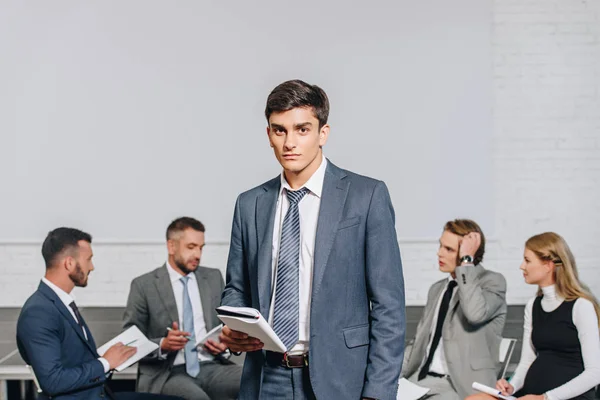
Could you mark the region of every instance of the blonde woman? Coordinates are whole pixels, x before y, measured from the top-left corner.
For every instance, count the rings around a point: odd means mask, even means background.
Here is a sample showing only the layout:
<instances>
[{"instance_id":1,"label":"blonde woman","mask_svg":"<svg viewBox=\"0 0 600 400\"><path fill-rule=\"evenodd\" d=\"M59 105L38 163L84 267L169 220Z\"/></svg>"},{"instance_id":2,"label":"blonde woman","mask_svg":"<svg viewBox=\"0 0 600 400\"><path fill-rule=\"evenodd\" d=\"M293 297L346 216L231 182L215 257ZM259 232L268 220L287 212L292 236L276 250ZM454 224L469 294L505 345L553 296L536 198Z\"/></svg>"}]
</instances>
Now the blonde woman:
<instances>
[{"instance_id":1,"label":"blonde woman","mask_svg":"<svg viewBox=\"0 0 600 400\"><path fill-rule=\"evenodd\" d=\"M535 284L539 287L537 296L529 301L525 308L523 345L521 359L513 377L509 382L503 379L498 381L496 387L505 395L509 395L528 400L541 400L594 399L594 387L600 383L600 349L599 320L600 310L597 300L579 279L574 257L564 239L556 233L548 232L531 237L525 244L524 259L520 268L527 284ZM475 395L470 397L479 399L491 397L487 395Z\"/></svg>"}]
</instances>

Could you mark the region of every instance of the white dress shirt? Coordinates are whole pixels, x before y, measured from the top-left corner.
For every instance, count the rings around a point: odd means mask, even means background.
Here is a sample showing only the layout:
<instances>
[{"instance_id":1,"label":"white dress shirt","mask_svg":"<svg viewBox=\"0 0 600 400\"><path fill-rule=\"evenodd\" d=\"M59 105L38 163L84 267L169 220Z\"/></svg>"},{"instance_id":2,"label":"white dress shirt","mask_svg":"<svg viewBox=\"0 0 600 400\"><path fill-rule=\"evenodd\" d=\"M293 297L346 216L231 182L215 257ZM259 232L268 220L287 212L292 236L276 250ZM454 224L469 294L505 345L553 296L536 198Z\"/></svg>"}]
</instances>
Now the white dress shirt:
<instances>
[{"instance_id":1,"label":"white dress shirt","mask_svg":"<svg viewBox=\"0 0 600 400\"><path fill-rule=\"evenodd\" d=\"M600 383L600 338L597 315L593 305L588 299L578 298L573 306L573 323L577 329L585 371L564 384L545 393L550 400L564 400L576 397L586 392ZM514 388L515 392L522 388L528 369L536 358L536 352L531 340L532 326L532 311L535 297L526 304L524 315L524 331L521 358L515 373L510 381ZM542 288L543 296L541 303L542 309L547 312L555 311L564 301L556 292L555 285Z\"/></svg>"},{"instance_id":2,"label":"white dress shirt","mask_svg":"<svg viewBox=\"0 0 600 400\"><path fill-rule=\"evenodd\" d=\"M195 340L197 341L201 338L205 336L207 332L204 318L202 305L197 280L194 272L187 275L189 278L187 286L194 317ZM183 317L183 293L184 286L181 280L183 276L176 271L167 260L166 264L169 277L172 286L177 308L179 321L179 328L182 329ZM201 348L198 348L198 357L200 361L206 361L213 360L214 356ZM178 353L174 361L174 365L178 365L185 364L185 350L181 349ZM161 352L158 352L162 359L166 356Z\"/></svg>"},{"instance_id":3,"label":"white dress shirt","mask_svg":"<svg viewBox=\"0 0 600 400\"><path fill-rule=\"evenodd\" d=\"M41 280L55 292L72 316L76 323L80 324L79 323L75 314L73 310L70 306L71 303L75 301L74 297L60 288L44 277L43 276ZM107 360L101 357L97 359L102 363L104 369L105 374L110 370L110 366ZM84 335L87 341L88 339L88 335L85 329L82 329Z\"/></svg>"},{"instance_id":4,"label":"white dress shirt","mask_svg":"<svg viewBox=\"0 0 600 400\"><path fill-rule=\"evenodd\" d=\"M300 223L299 285L299 342L289 350L290 353L297 354L307 352L309 348L310 324L310 306L311 302L315 239L325 172L327 164L327 159L323 155L320 166L303 186L309 191L298 204ZM277 202L273 233L272 254L272 294L269 315L269 323L273 325L274 304L275 300L277 265L280 239L283 220L289 208L289 201L285 189L293 190L287 182L282 171L281 178L281 187Z\"/></svg>"},{"instance_id":5,"label":"white dress shirt","mask_svg":"<svg viewBox=\"0 0 600 400\"><path fill-rule=\"evenodd\" d=\"M449 374L444 351L443 340L441 337L439 343L436 349L428 371L444 375ZM450 274L448 277L448 281L438 299L432 323L430 336L425 359L426 360L430 351L437 323L439 311L444 294L448 287L449 282L455 280ZM451 301L454 296L455 296L458 289L455 287L452 293Z\"/></svg>"}]
</instances>

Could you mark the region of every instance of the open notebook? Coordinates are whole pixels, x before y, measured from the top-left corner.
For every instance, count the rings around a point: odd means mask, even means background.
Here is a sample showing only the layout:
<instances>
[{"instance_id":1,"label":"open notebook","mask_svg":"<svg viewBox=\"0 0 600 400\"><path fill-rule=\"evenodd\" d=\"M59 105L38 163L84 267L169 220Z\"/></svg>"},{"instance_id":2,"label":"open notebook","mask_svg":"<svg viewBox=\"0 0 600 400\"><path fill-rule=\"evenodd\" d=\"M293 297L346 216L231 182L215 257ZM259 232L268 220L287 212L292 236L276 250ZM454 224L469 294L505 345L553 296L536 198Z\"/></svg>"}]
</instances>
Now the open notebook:
<instances>
[{"instance_id":1,"label":"open notebook","mask_svg":"<svg viewBox=\"0 0 600 400\"><path fill-rule=\"evenodd\" d=\"M474 389L484 393L489 394L497 398L504 400L514 400L517 398L513 396L506 396L502 395L500 391L498 389L494 388L481 384L477 382L473 382L472 387Z\"/></svg>"},{"instance_id":2,"label":"open notebook","mask_svg":"<svg viewBox=\"0 0 600 400\"><path fill-rule=\"evenodd\" d=\"M120 342L128 346L136 347L137 351L133 356L128 359L122 364L115 368L116 371L120 372L132 365L147 355L158 349L159 346L155 343L149 340L136 326L132 326L102 346L97 349L98 354L101 356L113 345Z\"/></svg>"}]
</instances>

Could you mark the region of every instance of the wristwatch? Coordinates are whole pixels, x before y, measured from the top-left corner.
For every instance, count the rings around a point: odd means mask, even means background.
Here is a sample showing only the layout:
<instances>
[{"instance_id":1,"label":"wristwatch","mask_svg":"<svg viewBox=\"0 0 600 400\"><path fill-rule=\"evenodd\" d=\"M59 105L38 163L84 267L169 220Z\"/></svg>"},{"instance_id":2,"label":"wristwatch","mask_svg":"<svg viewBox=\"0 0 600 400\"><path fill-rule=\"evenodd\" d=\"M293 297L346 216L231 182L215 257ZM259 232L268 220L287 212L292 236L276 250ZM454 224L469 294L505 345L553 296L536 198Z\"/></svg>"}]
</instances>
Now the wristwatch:
<instances>
[{"instance_id":1,"label":"wristwatch","mask_svg":"<svg viewBox=\"0 0 600 400\"><path fill-rule=\"evenodd\" d=\"M464 255L460 260L460 264L468 263L469 264L473 264L473 260L472 256L468 255Z\"/></svg>"}]
</instances>

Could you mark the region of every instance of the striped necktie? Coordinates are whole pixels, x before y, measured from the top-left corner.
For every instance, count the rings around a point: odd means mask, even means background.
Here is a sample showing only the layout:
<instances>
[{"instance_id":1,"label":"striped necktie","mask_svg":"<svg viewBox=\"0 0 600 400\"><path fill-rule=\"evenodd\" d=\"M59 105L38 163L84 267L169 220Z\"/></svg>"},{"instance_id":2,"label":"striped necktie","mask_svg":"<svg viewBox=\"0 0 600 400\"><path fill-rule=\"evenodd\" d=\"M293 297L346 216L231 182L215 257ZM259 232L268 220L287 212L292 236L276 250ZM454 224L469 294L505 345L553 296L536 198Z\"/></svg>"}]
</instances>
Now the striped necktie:
<instances>
[{"instance_id":1,"label":"striped necktie","mask_svg":"<svg viewBox=\"0 0 600 400\"><path fill-rule=\"evenodd\" d=\"M299 266L300 244L300 222L298 205L302 198L309 192L305 187L297 191L286 191L289 202L289 208L283 221L279 246L279 251L277 267L276 286L273 329L289 351L298 341L299 329Z\"/></svg>"}]
</instances>

